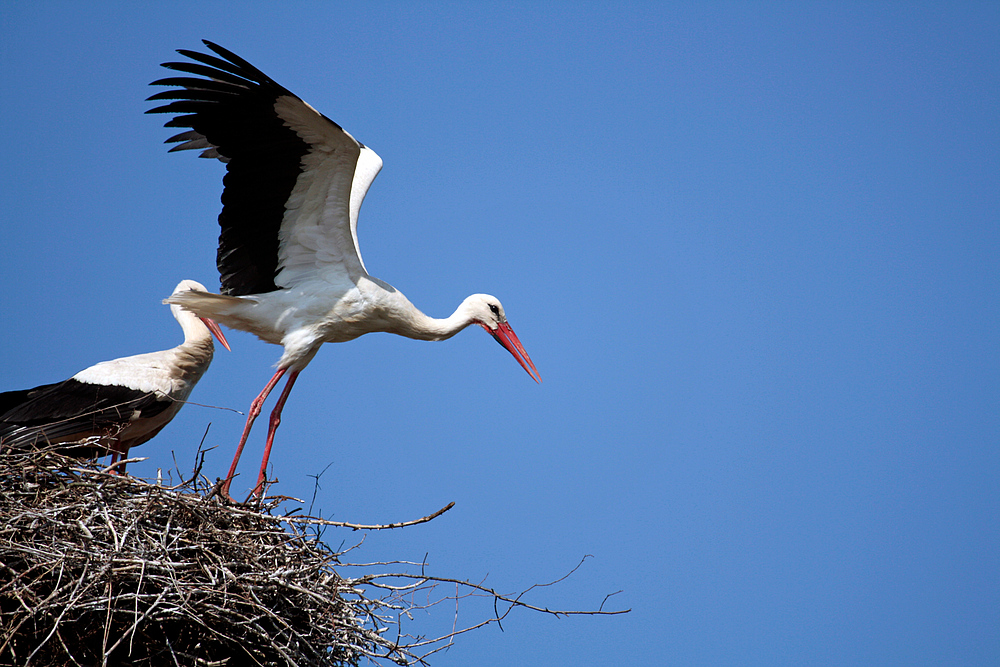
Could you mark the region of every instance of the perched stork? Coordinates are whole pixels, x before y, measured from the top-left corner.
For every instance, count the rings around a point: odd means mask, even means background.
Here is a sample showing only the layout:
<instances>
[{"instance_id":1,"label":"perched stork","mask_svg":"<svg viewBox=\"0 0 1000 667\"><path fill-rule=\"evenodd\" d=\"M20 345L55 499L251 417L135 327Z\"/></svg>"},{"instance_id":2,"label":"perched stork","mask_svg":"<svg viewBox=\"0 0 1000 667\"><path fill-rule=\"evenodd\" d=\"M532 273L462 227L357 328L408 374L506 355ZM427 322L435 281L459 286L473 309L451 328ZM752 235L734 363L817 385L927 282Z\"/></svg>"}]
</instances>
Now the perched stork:
<instances>
[{"instance_id":1,"label":"perched stork","mask_svg":"<svg viewBox=\"0 0 1000 667\"><path fill-rule=\"evenodd\" d=\"M175 305L170 309L184 332L184 342L175 348L101 362L82 371L62 382L0 394L0 449L21 449L35 445L66 443L81 443L77 446L66 446L66 452L82 456L99 456L111 451L113 463L126 457L130 448L144 443L154 437L179 411L197 383L210 365L214 352L213 333L228 350L229 346L218 326L211 320L199 317ZM199 282L184 279L176 288L174 296L191 290L206 291Z\"/></svg>"},{"instance_id":2,"label":"perched stork","mask_svg":"<svg viewBox=\"0 0 1000 667\"><path fill-rule=\"evenodd\" d=\"M503 307L493 295L475 294L465 299L451 316L440 320L423 314L394 287L368 274L357 243L357 219L363 198L382 166L381 158L340 127L246 61L218 45L205 41L205 45L220 57L182 49L177 52L195 62L164 62L163 67L195 76L163 78L150 84L173 87L148 99L170 101L147 112L175 114L165 127L189 129L166 140L178 144L170 150L199 149L202 157L217 158L227 164L219 223L221 227L217 261L221 277L221 295L198 290L173 295L167 301L233 328L250 332L267 342L284 346L275 374L253 402L223 490L226 495L254 420L270 392L287 372L288 378L272 413L255 494L261 493L273 439L284 405L296 379L324 343L348 341L370 332L387 332L422 340L443 340L476 323L503 345L538 383L538 372L506 319Z\"/></svg>"}]
</instances>

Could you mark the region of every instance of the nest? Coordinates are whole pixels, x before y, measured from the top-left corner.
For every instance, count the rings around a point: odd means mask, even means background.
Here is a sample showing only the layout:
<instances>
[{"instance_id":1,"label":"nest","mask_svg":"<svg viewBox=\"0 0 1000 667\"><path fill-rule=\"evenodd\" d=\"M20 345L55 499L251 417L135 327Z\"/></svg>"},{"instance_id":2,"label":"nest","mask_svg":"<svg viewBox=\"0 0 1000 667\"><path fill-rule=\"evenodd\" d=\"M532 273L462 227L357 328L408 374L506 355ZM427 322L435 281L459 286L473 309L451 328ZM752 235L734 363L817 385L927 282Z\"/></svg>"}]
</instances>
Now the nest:
<instances>
[{"instance_id":1,"label":"nest","mask_svg":"<svg viewBox=\"0 0 1000 667\"><path fill-rule=\"evenodd\" d=\"M533 589L562 581L583 563L555 581L531 586L520 593L502 594L478 582L426 575L426 563L398 561L356 564L346 562L322 541L323 530L331 526L363 530L393 529L430 521L451 508L452 504L418 520L384 525L358 525L298 515L298 509L278 515L281 497L252 508L222 502L213 485L196 469L190 479L171 486L122 475L51 449L0 453L0 665L242 666L357 665L362 659L406 665L427 664L425 658L450 646L457 635L501 621L517 606L557 616L620 614L629 610L603 611L605 599L595 611L561 611L527 603L524 598ZM403 622L412 625L414 611L454 603L471 596L489 600L491 616L428 637L403 631ZM338 573L360 569L364 574L351 578Z\"/></svg>"},{"instance_id":2,"label":"nest","mask_svg":"<svg viewBox=\"0 0 1000 667\"><path fill-rule=\"evenodd\" d=\"M49 665L355 665L361 656L385 655L385 641L364 626L370 610L354 587L333 570L338 558L307 525L282 526L269 515L223 504L197 476L172 488L109 472L51 450L0 454L0 664Z\"/></svg>"}]
</instances>

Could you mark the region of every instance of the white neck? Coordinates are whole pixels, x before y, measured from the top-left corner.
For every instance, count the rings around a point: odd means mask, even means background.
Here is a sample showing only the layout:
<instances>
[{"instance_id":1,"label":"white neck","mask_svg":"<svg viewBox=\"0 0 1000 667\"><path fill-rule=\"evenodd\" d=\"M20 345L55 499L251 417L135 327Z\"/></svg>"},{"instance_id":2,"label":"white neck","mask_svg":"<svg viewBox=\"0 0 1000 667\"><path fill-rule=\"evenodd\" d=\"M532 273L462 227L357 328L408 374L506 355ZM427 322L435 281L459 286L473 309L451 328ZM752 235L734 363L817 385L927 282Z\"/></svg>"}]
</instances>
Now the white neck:
<instances>
[{"instance_id":1,"label":"white neck","mask_svg":"<svg viewBox=\"0 0 1000 667\"><path fill-rule=\"evenodd\" d=\"M402 308L405 312L396 322L391 332L414 339L435 341L449 339L471 324L475 323L476 319L468 305L471 297L467 297L451 316L441 319L427 316L406 300Z\"/></svg>"},{"instance_id":2,"label":"white neck","mask_svg":"<svg viewBox=\"0 0 1000 667\"><path fill-rule=\"evenodd\" d=\"M175 318L180 325L184 334L184 341L183 345L187 347L203 347L207 343L209 348L213 347L212 340L212 335L208 328L200 318L189 311L183 309L179 306L171 305L171 310Z\"/></svg>"}]
</instances>

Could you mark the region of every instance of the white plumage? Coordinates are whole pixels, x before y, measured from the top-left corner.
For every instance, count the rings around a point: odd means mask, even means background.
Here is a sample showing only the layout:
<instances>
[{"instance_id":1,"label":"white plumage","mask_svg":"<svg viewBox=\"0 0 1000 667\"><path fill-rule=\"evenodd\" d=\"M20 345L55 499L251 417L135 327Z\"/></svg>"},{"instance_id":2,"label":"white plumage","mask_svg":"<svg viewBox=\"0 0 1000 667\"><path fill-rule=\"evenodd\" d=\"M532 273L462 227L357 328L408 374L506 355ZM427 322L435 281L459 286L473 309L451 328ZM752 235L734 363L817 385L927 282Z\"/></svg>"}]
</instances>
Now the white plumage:
<instances>
[{"instance_id":1,"label":"white plumage","mask_svg":"<svg viewBox=\"0 0 1000 667\"><path fill-rule=\"evenodd\" d=\"M387 332L423 340L445 340L471 324L479 324L499 341L537 382L537 370L511 328L497 298L479 293L466 298L451 316L440 320L423 314L393 287L367 273L357 240L358 213L367 191L383 165L381 159L342 128L236 55L206 40L205 44L220 57L184 50L178 52L194 61L165 63L164 67L197 77L170 77L153 83L174 88L149 98L170 102L149 112L176 114L166 126L191 128L167 140L180 143L171 150L200 149L203 157L218 158L227 163L218 258L223 293L213 294L198 290L173 295L167 301L236 329L248 331L285 349L273 377L253 403L223 491L226 495L249 431L267 396L286 371L289 378L273 410L255 494L261 493L268 459L281 411L297 375L309 363L323 343L348 341L369 332Z\"/></svg>"}]
</instances>

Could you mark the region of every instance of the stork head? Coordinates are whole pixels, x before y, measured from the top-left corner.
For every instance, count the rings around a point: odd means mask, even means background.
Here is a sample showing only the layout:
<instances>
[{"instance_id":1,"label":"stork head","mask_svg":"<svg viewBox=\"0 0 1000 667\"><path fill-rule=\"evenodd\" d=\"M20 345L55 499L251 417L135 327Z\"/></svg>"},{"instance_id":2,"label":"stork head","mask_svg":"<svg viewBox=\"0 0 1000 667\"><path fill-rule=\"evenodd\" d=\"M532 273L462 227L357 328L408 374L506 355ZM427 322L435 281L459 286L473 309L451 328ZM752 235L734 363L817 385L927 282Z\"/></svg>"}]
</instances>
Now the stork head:
<instances>
[{"instance_id":1,"label":"stork head","mask_svg":"<svg viewBox=\"0 0 1000 667\"><path fill-rule=\"evenodd\" d=\"M469 311L473 323L479 325L497 340L504 348L508 350L536 382L541 382L540 375L515 333L507 321L503 307L497 298L487 294L476 294L467 298L465 303Z\"/></svg>"},{"instance_id":2,"label":"stork head","mask_svg":"<svg viewBox=\"0 0 1000 667\"><path fill-rule=\"evenodd\" d=\"M220 327L214 320L202 317L198 317L198 319L207 327L209 331L227 351L231 349ZM192 280L182 280L177 286L173 293L174 295L186 291L196 291L207 292L207 289L199 282ZM189 313L176 304L170 304L171 310L175 317L184 329L186 318L193 317L193 314ZM188 331L185 327L185 334L188 335Z\"/></svg>"}]
</instances>

